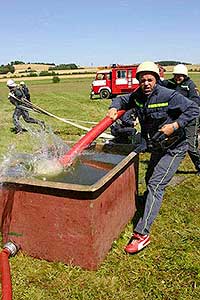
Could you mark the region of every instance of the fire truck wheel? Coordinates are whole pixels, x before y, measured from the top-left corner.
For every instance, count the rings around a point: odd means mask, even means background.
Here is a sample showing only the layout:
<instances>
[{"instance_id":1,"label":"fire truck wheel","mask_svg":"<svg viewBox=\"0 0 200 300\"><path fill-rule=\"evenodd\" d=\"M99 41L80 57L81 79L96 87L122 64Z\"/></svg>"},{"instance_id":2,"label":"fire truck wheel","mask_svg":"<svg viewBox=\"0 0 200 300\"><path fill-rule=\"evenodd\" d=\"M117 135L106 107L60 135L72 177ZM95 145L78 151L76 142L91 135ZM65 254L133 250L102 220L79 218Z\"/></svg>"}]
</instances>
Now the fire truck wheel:
<instances>
[{"instance_id":1,"label":"fire truck wheel","mask_svg":"<svg viewBox=\"0 0 200 300\"><path fill-rule=\"evenodd\" d=\"M100 98L103 99L109 99L110 95L111 97L111 92L110 94L109 90L105 89L102 89L100 92Z\"/></svg>"}]
</instances>

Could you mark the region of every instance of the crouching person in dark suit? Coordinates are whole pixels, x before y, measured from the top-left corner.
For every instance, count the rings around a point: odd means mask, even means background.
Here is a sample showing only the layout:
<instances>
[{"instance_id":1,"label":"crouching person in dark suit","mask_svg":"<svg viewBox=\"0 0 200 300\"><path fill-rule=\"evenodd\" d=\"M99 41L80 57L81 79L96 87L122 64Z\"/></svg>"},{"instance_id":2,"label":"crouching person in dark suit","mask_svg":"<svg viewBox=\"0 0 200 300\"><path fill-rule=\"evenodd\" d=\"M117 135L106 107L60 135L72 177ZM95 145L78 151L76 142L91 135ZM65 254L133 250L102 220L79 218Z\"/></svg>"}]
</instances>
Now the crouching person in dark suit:
<instances>
[{"instance_id":1,"label":"crouching person in dark suit","mask_svg":"<svg viewBox=\"0 0 200 300\"><path fill-rule=\"evenodd\" d=\"M111 129L111 133L114 137L114 139L110 141L113 143L122 144L131 144L135 142L136 134L137 134L137 130L134 128L136 120L133 109L129 109L131 110L126 111L122 117L114 122L111 126L110 129Z\"/></svg>"}]
</instances>

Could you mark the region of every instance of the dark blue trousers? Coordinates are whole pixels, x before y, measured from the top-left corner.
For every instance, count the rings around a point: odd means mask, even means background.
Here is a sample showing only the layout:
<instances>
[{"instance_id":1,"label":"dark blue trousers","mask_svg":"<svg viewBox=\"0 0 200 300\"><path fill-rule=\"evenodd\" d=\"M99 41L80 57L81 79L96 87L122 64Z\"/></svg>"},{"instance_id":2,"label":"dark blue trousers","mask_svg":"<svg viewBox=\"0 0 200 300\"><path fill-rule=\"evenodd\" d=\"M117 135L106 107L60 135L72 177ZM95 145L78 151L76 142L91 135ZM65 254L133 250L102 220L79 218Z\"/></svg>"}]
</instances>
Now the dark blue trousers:
<instances>
[{"instance_id":1,"label":"dark blue trousers","mask_svg":"<svg viewBox=\"0 0 200 300\"><path fill-rule=\"evenodd\" d=\"M188 153L197 171L200 171L200 153L198 139L199 117L191 122L190 123L185 129L186 130L186 134L188 145Z\"/></svg>"},{"instance_id":2,"label":"dark blue trousers","mask_svg":"<svg viewBox=\"0 0 200 300\"><path fill-rule=\"evenodd\" d=\"M144 208L142 212L138 222L133 231L143 234L149 234L150 228L160 209L163 197L164 191L170 181L177 170L181 162L184 158L188 150L188 146L186 142L182 142L182 143L172 150L168 149L165 153L152 153L151 156L145 178L146 180L147 189L144 195Z\"/></svg>"},{"instance_id":3,"label":"dark blue trousers","mask_svg":"<svg viewBox=\"0 0 200 300\"><path fill-rule=\"evenodd\" d=\"M22 127L19 121L20 117L22 117L23 118L25 122L29 123L40 124L38 125L42 126L43 122L39 120L33 118L29 116L29 115L28 111L24 110L20 108L16 107L13 114L13 122L16 132L18 132L22 131Z\"/></svg>"}]
</instances>

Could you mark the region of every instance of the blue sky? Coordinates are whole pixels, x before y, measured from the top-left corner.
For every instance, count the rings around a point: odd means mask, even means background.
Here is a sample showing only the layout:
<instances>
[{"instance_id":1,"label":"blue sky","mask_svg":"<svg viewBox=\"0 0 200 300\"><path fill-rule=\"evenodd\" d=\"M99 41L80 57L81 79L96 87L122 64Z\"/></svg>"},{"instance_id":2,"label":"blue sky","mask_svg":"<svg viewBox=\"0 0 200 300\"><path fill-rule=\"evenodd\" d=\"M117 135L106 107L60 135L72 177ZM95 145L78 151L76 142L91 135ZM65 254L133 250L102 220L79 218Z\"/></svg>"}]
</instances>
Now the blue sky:
<instances>
[{"instance_id":1,"label":"blue sky","mask_svg":"<svg viewBox=\"0 0 200 300\"><path fill-rule=\"evenodd\" d=\"M45 62L58 64L63 63L75 63L79 65L88 66L106 65L114 63L126 64L137 63L147 60L178 60L183 62L200 63L200 0L181 1L177 0L172 1L142 0L137 1L131 0L103 0L97 1L93 0L58 0L54 1L40 0L29 1L21 0L11 0L9 1L1 1L0 34L1 38L0 53L0 64L5 64L11 61L20 60L27 62Z\"/></svg>"}]
</instances>

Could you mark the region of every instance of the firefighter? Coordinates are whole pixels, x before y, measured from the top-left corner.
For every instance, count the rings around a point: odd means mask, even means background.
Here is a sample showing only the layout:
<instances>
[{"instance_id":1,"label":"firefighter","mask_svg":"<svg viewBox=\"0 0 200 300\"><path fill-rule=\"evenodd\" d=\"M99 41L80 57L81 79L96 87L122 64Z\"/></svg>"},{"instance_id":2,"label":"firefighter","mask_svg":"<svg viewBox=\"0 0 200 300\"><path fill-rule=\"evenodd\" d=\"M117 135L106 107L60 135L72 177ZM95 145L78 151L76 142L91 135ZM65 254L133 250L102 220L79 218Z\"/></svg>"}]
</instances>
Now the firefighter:
<instances>
[{"instance_id":1,"label":"firefighter","mask_svg":"<svg viewBox=\"0 0 200 300\"><path fill-rule=\"evenodd\" d=\"M23 93L25 98L29 101L31 101L30 98L30 94L29 89L25 83L26 82L22 81L20 83L20 87Z\"/></svg>"},{"instance_id":2,"label":"firefighter","mask_svg":"<svg viewBox=\"0 0 200 300\"><path fill-rule=\"evenodd\" d=\"M114 139L110 141L113 143L130 144L135 140L135 138L137 131L134 127L136 121L134 111L131 109L124 113L124 114L121 118L117 120L111 125L110 130L111 128L111 133L114 137Z\"/></svg>"},{"instance_id":3,"label":"firefighter","mask_svg":"<svg viewBox=\"0 0 200 300\"><path fill-rule=\"evenodd\" d=\"M195 84L188 76L188 72L187 67L183 64L179 64L174 67L173 72L173 78L166 80L162 80L161 84L166 87L177 91L184 95L186 97L196 102L200 108L200 99L198 90ZM196 174L200 176L200 155L198 139L199 118L195 118L186 128L186 134L188 142L188 153L194 165L197 172Z\"/></svg>"},{"instance_id":4,"label":"firefighter","mask_svg":"<svg viewBox=\"0 0 200 300\"><path fill-rule=\"evenodd\" d=\"M43 130L45 126L44 122L30 117L28 111L26 110L26 106L30 108L31 108L31 104L30 100L28 101L25 96L20 87L16 84L14 80L10 79L7 82L7 86L9 89L9 93L8 98L10 101L15 107L14 113L12 119L13 117L14 130L16 134L20 134L24 132L21 125L19 121L20 117L23 117L24 121L28 123L30 123L39 124Z\"/></svg>"},{"instance_id":5,"label":"firefighter","mask_svg":"<svg viewBox=\"0 0 200 300\"><path fill-rule=\"evenodd\" d=\"M198 105L181 94L162 86L157 83L160 79L158 66L152 62L143 62L138 67L136 73L136 77L139 81L139 89L133 93L113 98L111 105L108 111L108 115L111 119L116 120L118 110L134 108L141 127L141 135L145 143L143 143L144 147L141 151L151 151L150 159L145 176L146 186L146 191L143 196L143 210L141 210L135 227L131 238L124 250L128 253L135 253L147 246L150 242L150 228L159 211L162 202L164 191L170 181L187 153L187 143L184 129L187 124L198 117L199 113ZM161 143L159 137L164 136ZM156 140L154 136L158 136Z\"/></svg>"}]
</instances>

